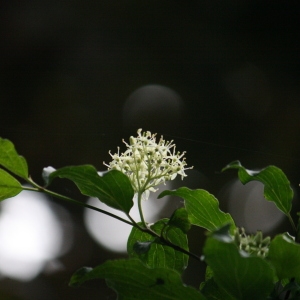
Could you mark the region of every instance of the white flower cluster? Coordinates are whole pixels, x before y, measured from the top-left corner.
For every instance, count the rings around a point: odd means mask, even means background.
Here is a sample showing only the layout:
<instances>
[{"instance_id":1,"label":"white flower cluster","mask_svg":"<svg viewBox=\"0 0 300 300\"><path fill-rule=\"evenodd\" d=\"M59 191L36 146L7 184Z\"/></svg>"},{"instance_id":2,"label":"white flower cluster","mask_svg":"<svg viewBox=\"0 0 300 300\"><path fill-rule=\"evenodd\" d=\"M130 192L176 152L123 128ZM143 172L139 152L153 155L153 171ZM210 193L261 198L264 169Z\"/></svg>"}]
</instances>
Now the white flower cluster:
<instances>
[{"instance_id":1,"label":"white flower cluster","mask_svg":"<svg viewBox=\"0 0 300 300\"><path fill-rule=\"evenodd\" d=\"M269 247L270 243L271 240L269 236L263 238L263 235L261 231L257 231L256 235L250 234L252 235L247 235L244 228L237 228L235 231L234 240L239 249L244 251L250 254L262 257L266 257L269 251Z\"/></svg>"},{"instance_id":2,"label":"white flower cluster","mask_svg":"<svg viewBox=\"0 0 300 300\"><path fill-rule=\"evenodd\" d=\"M138 193L144 193L144 198L148 198L150 191L157 191L154 187L166 181L175 179L178 173L182 178L187 176L184 171L191 168L185 168L186 164L184 156L185 152L176 152L174 141L165 141L162 136L157 144L156 139L156 134L151 134L151 132L142 132L142 129L138 129L138 137L130 137L130 145L123 140L127 148L125 152L120 154L120 148L118 148L118 153L112 154L109 152L113 160L109 164L105 164L110 169L115 169L122 172L128 176L135 192Z\"/></svg>"}]
</instances>

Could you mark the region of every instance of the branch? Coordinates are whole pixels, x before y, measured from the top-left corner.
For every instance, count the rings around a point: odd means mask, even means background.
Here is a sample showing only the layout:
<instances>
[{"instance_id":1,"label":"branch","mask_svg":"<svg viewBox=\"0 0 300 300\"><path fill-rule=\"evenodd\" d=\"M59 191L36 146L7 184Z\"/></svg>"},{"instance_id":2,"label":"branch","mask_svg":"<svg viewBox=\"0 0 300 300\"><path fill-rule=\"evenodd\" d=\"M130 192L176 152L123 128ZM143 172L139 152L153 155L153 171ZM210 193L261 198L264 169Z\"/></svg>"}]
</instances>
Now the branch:
<instances>
[{"instance_id":1,"label":"branch","mask_svg":"<svg viewBox=\"0 0 300 300\"><path fill-rule=\"evenodd\" d=\"M28 182L35 187L34 188L22 187L25 190L37 192L41 192L62 200L78 205L82 207L88 208L107 215L129 225L133 226L141 231L149 234L159 239L163 243L168 246L172 247L172 248L185 254L201 262L201 258L195 254L188 251L174 244L162 236L151 230L148 226L142 227L137 223L134 220L128 213L127 217L131 220L129 221L111 213L93 206L87 204L57 193L47 189L37 184L29 177Z\"/></svg>"},{"instance_id":2,"label":"branch","mask_svg":"<svg viewBox=\"0 0 300 300\"><path fill-rule=\"evenodd\" d=\"M34 182L30 179L29 182L36 188L32 188L22 187L24 190L28 190L38 192L42 192L52 196L59 199L84 207L88 208L107 215L120 221L129 225L136 227L135 224L112 213L106 211L96 207L87 204L73 199L68 197L49 190L45 188L40 186Z\"/></svg>"}]
</instances>

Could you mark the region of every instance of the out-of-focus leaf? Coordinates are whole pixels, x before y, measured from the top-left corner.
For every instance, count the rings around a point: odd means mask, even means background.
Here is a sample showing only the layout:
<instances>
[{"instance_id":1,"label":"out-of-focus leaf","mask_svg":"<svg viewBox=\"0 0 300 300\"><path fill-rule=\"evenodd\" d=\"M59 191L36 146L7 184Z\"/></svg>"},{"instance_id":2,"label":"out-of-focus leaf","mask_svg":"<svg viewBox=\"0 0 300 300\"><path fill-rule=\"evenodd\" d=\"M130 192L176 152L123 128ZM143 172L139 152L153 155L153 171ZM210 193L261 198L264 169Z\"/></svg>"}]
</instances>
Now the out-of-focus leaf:
<instances>
[{"instance_id":1,"label":"out-of-focus leaf","mask_svg":"<svg viewBox=\"0 0 300 300\"><path fill-rule=\"evenodd\" d=\"M82 276L75 273L70 280L70 285L76 287L88 280L97 279L105 279L108 286L116 292L119 300L180 300L184 299L193 300L204 300L206 299L200 292L193 288L185 286L182 282L179 273L173 270L165 268L147 268L141 261L134 259L124 260L107 261L103 264L86 273L85 270Z\"/></svg>"},{"instance_id":2,"label":"out-of-focus leaf","mask_svg":"<svg viewBox=\"0 0 300 300\"><path fill-rule=\"evenodd\" d=\"M275 276L272 266L263 258L250 256L245 253L241 254L237 247L229 236L221 238L220 231L217 236L211 235L207 240L203 249L205 260L212 270L213 272L213 279L220 289L225 291L234 298L240 300L265 300L272 290L274 286Z\"/></svg>"},{"instance_id":3,"label":"out-of-focus leaf","mask_svg":"<svg viewBox=\"0 0 300 300\"><path fill-rule=\"evenodd\" d=\"M223 289L218 286L215 282L213 278L212 278L203 283L201 290L201 291L206 298L210 300L236 300L238 299L229 294Z\"/></svg>"},{"instance_id":4,"label":"out-of-focus leaf","mask_svg":"<svg viewBox=\"0 0 300 300\"><path fill-rule=\"evenodd\" d=\"M207 299L216 300L236 300L235 298L230 295L224 290L219 287L215 282L213 278L213 273L210 267L208 266L207 265L205 276L205 281L201 283L200 288L200 290ZM228 229L227 232L228 234Z\"/></svg>"},{"instance_id":5,"label":"out-of-focus leaf","mask_svg":"<svg viewBox=\"0 0 300 300\"><path fill-rule=\"evenodd\" d=\"M267 260L271 262L274 266L276 271L276 275L277 275L279 279L283 279L288 278L288 279L295 278L300 278L300 244L295 243L292 238L286 234L278 235L271 241L267 258Z\"/></svg>"},{"instance_id":6,"label":"out-of-focus leaf","mask_svg":"<svg viewBox=\"0 0 300 300\"><path fill-rule=\"evenodd\" d=\"M19 194L23 189L20 183L13 177L8 173L2 169L0 169L0 201L13 197Z\"/></svg>"},{"instance_id":7,"label":"out-of-focus leaf","mask_svg":"<svg viewBox=\"0 0 300 300\"><path fill-rule=\"evenodd\" d=\"M275 166L269 166L261 170L257 171L248 170L242 166L239 161L234 161L221 170L224 171L230 169L238 169L238 176L241 182L244 184L254 180L262 182L264 185L264 197L269 201L274 202L277 207L284 213L288 215L291 209L293 196L293 191L290 185L290 183L286 176L282 170Z\"/></svg>"},{"instance_id":8,"label":"out-of-focus leaf","mask_svg":"<svg viewBox=\"0 0 300 300\"><path fill-rule=\"evenodd\" d=\"M27 163L24 157L20 156L16 151L14 146L12 142L6 139L4 139L0 138L0 165L1 165L11 172L19 176L24 179L28 179L28 168Z\"/></svg>"},{"instance_id":9,"label":"out-of-focus leaf","mask_svg":"<svg viewBox=\"0 0 300 300\"><path fill-rule=\"evenodd\" d=\"M158 267L164 267L176 270L181 273L187 266L188 262L188 255L176 250L173 248L162 243L156 238L149 234L141 231L135 228L133 228L128 238L127 249L129 256L134 258L138 258L144 262L148 266L153 268ZM163 219L152 225L151 229L160 235L161 234L169 241L178 246L188 251L188 244L186 234L183 233L182 230L176 227L168 227L167 223L169 219ZM147 245L149 247L143 249L149 251L140 251L141 244Z\"/></svg>"},{"instance_id":10,"label":"out-of-focus leaf","mask_svg":"<svg viewBox=\"0 0 300 300\"><path fill-rule=\"evenodd\" d=\"M128 214L133 205L133 200L134 192L128 177L121 172L116 170L112 170L104 173L101 177L92 165L82 165L80 166L71 166L62 168L52 172L47 172L48 185L50 184L54 178L58 177L62 178L66 178L73 181L84 195L92 197L96 197L102 202L111 207L122 211ZM44 170L49 170L49 167Z\"/></svg>"},{"instance_id":11,"label":"out-of-focus leaf","mask_svg":"<svg viewBox=\"0 0 300 300\"><path fill-rule=\"evenodd\" d=\"M193 190L184 187L178 189L173 191L167 190L161 193L157 198L161 198L167 195L172 195L182 197L185 201L185 207L188 213L189 219L192 224L202 227L210 231L213 231L227 224L232 224L232 229L235 227L234 222L230 214L222 212L219 208L219 202L213 195L206 191L201 189Z\"/></svg>"}]
</instances>

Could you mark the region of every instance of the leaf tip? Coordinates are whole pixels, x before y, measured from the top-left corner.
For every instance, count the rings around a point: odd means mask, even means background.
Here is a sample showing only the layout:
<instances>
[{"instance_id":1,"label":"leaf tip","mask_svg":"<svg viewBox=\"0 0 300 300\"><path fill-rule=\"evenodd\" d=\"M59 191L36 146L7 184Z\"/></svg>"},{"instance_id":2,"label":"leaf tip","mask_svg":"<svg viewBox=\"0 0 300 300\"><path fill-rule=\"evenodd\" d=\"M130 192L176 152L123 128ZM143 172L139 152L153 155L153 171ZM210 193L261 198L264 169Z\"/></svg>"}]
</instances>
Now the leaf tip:
<instances>
[{"instance_id":1,"label":"leaf tip","mask_svg":"<svg viewBox=\"0 0 300 300\"><path fill-rule=\"evenodd\" d=\"M234 160L236 161L233 161L225 166L226 167L222 168L221 172L223 172L229 169L235 168L239 168L242 167L242 166L239 160Z\"/></svg>"},{"instance_id":2,"label":"leaf tip","mask_svg":"<svg viewBox=\"0 0 300 300\"><path fill-rule=\"evenodd\" d=\"M78 269L72 276L70 280L68 285L71 287L79 287L85 280L85 276L93 270L93 268L88 267L85 267Z\"/></svg>"},{"instance_id":3,"label":"leaf tip","mask_svg":"<svg viewBox=\"0 0 300 300\"><path fill-rule=\"evenodd\" d=\"M104 177L109 171L98 171L97 173L100 177Z\"/></svg>"}]
</instances>

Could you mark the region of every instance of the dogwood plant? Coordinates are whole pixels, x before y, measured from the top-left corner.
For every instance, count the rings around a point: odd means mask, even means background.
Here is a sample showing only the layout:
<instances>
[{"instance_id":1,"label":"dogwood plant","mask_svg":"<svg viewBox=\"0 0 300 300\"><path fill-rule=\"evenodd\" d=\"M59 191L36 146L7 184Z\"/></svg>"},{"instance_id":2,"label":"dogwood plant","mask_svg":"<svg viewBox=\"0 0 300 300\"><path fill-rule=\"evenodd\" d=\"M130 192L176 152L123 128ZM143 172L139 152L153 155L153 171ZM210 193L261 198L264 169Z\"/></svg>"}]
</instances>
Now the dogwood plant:
<instances>
[{"instance_id":1,"label":"dogwood plant","mask_svg":"<svg viewBox=\"0 0 300 300\"><path fill-rule=\"evenodd\" d=\"M165 218L149 224L143 214L142 199L148 199L149 193L157 190L159 184L172 180L178 175L184 178L188 168L185 159L185 152L177 152L173 141L165 141L162 137L156 142L156 135L139 129L136 137L130 137L129 143L125 142L126 150L121 154L119 147L117 153L111 155L112 161L104 164L109 168L107 172L98 172L92 165L68 166L56 170L52 167L44 168L42 175L45 182L45 186L40 186L30 177L26 160L16 152L13 143L6 139L0 139L0 201L13 197L25 190L49 194L62 200L95 210L132 226L127 245L128 259L110 260L94 268L84 267L75 272L70 281L70 286L79 287L89 280L96 279L105 279L108 286L115 291L118 299L125 300L142 299L146 300L183 299L199 300L278 299L300 299L300 225L295 223L291 215L293 191L287 178L281 169L272 165L257 171L248 170L238 161L234 161L221 170L237 169L240 181L245 184L251 181L261 181L264 185L264 196L267 201L272 201L287 217L291 225L290 232L279 233L274 237L264 237L261 231L249 234L242 228L237 228L231 215L220 210L218 201L212 194L202 189L193 190L183 187L173 190L163 190L157 198L172 195L184 199L183 206L172 213L169 218ZM128 218L122 218L109 212L76 200L66 195L58 194L49 188L53 180L59 178L66 178L74 182L83 195L93 197L113 208L123 211ZM184 285L181 277L191 260L206 262L206 278L197 288ZM188 232L192 226L197 226L205 229L207 233L205 245L195 253L190 252L188 244ZM138 198L138 205L141 221L134 220L130 214L134 196Z\"/></svg>"}]
</instances>

